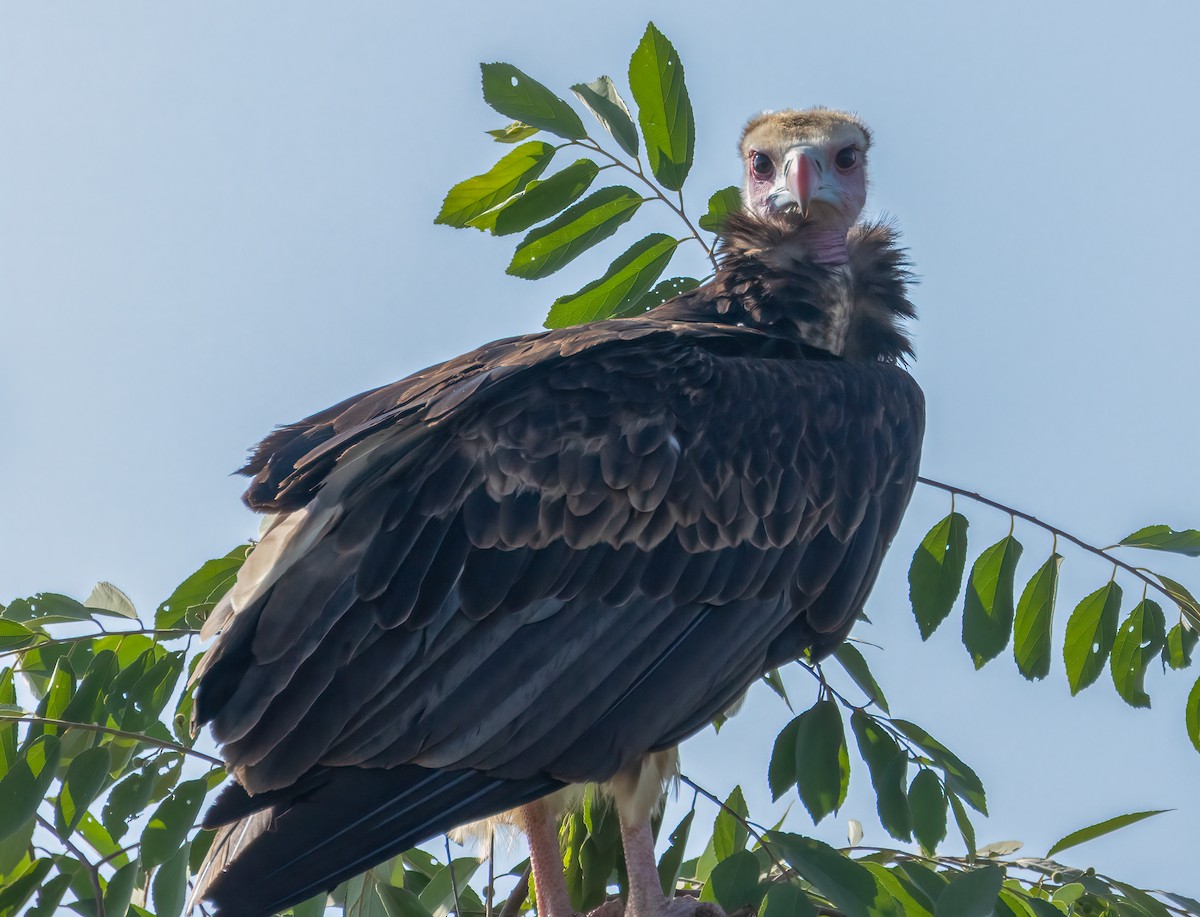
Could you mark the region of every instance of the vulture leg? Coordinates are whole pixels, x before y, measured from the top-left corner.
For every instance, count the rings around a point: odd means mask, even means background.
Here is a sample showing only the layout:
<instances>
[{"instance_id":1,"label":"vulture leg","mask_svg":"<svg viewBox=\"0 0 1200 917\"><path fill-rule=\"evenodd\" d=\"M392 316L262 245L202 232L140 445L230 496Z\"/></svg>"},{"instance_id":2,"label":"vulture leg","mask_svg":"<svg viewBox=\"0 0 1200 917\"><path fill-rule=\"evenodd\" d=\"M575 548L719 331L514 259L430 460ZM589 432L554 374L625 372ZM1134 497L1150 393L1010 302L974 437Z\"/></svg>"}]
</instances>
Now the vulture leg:
<instances>
[{"instance_id":1,"label":"vulture leg","mask_svg":"<svg viewBox=\"0 0 1200 917\"><path fill-rule=\"evenodd\" d=\"M538 917L578 917L572 908L563 870L562 856L558 836L558 822L554 811L547 800L538 800L520 808L517 812L518 824L527 836L530 853L530 864L534 882Z\"/></svg>"}]
</instances>

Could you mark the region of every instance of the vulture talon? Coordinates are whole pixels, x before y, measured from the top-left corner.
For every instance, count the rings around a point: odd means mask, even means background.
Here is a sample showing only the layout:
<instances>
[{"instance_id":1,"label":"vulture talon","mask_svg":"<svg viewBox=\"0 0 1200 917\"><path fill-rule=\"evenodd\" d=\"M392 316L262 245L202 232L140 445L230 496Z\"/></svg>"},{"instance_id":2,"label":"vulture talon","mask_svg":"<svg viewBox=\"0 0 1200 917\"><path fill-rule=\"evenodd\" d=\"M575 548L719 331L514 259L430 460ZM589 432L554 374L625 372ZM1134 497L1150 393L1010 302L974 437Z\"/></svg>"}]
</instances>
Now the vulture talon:
<instances>
[{"instance_id":1,"label":"vulture talon","mask_svg":"<svg viewBox=\"0 0 1200 917\"><path fill-rule=\"evenodd\" d=\"M210 725L233 779L204 818L217 835L197 876L193 900L211 900L219 917L267 917L458 825L513 810L528 834L540 917L573 917L550 795L579 782L611 783L631 879L627 903L605 903L590 917L725 917L715 905L661 893L649 818L674 770L674 748L713 720L763 674L805 653L818 660L843 641L866 599L916 483L924 421L923 395L901 364L913 354L902 324L913 317L906 257L889 225L856 223L866 200L869 131L849 113L814 109L758 115L742 133L743 209L727 216L713 279L643 314L504 339L341 403L267 436L243 470L252 480L244 500L275 517L204 628L221 632L196 671L196 722Z\"/></svg>"}]
</instances>

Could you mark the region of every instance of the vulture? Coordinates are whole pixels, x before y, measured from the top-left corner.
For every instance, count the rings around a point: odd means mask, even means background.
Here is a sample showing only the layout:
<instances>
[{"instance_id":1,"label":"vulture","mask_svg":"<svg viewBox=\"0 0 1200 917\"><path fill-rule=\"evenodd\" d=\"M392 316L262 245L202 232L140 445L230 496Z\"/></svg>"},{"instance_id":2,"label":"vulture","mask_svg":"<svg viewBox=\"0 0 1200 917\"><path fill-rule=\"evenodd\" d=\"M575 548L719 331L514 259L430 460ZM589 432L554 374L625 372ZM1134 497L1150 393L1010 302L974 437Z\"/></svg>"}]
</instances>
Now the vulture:
<instances>
[{"instance_id":1,"label":"vulture","mask_svg":"<svg viewBox=\"0 0 1200 917\"><path fill-rule=\"evenodd\" d=\"M749 121L741 140L744 208L727 219L712 280L643 314L499 340L275 430L251 454L245 503L266 515L261 539L205 625L205 635L220 633L197 671L196 722L210 727L233 777L203 818L217 833L193 892L224 917L268 916L454 827L510 810L528 835L540 917L571 917L550 797L571 784L603 783L617 810L628 868L630 917L654 917L699 906L693 899L666 900L658 883L650 821L679 744L728 709L768 670L803 656L818 660L843 642L863 606L916 482L924 422L923 393L902 366L912 352L903 324L914 316L907 259L889 224L857 222L866 199L870 132L853 114L818 108L762 114Z\"/></svg>"}]
</instances>

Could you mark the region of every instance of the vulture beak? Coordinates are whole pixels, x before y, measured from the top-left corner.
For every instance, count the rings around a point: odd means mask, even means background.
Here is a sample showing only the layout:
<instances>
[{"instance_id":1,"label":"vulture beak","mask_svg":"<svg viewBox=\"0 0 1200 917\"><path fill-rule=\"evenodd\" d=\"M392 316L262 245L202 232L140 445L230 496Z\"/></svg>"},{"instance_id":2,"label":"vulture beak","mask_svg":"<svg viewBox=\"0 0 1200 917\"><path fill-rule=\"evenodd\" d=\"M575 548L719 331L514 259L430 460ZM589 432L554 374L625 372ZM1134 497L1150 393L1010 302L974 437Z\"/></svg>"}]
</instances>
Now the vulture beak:
<instances>
[{"instance_id":1,"label":"vulture beak","mask_svg":"<svg viewBox=\"0 0 1200 917\"><path fill-rule=\"evenodd\" d=\"M788 151L784 158L783 176L786 192L793 200L803 218L808 218L811 202L821 185L822 169L820 159L810 147L797 147Z\"/></svg>"}]
</instances>

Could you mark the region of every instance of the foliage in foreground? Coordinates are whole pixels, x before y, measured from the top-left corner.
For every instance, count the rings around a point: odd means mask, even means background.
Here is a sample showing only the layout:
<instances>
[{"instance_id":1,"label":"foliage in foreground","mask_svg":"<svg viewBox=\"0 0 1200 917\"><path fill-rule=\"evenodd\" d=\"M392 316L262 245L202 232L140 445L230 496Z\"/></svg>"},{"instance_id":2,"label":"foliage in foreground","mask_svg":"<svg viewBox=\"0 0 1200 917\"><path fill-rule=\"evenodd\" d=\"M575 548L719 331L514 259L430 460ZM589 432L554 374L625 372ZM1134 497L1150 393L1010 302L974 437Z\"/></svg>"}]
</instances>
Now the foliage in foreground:
<instances>
[{"instance_id":1,"label":"foliage in foreground","mask_svg":"<svg viewBox=\"0 0 1200 917\"><path fill-rule=\"evenodd\" d=\"M219 760L193 745L187 677L201 656L192 639L251 549L245 545L202 565L145 621L119 589L102 583L83 601L47 592L0 607L0 778L0 914L52 915L65 908L89 917L178 914L211 835L195 827L207 796L226 776ZM664 890L771 917L831 914L849 917L1007 917L1200 915L1200 901L1144 889L1051 859L1069 848L1159 813L1137 811L1068 834L1041 857L1018 858L1015 842L978 846L970 812L987 815L985 787L971 768L924 728L892 713L865 657L853 643L837 652L831 674L802 660L799 666L816 680L818 699L781 730L764 773L774 798L795 794L815 824L840 810L853 771L873 786L881 824L899 846L866 848L855 820L844 849L753 822L739 787L723 801L691 783L692 809L670 830L659 868ZM699 281L686 275L659 282L679 247L694 240L711 260L721 219L738 201L732 188L711 195L706 214L693 224L681 194L694 154L694 121L679 58L669 41L651 25L633 55L628 74L638 122L607 76L571 88L621 152L608 152L566 101L509 64L483 65L484 99L514 122L490 133L499 143L518 144L493 169L452 188L437 220L503 235L523 233L508 272L531 280L547 276L616 232L647 202L665 204L689 235L650 234L627 248L598 280L554 302L548 325L639 313ZM1177 671L1191 666L1200 607L1183 584L1124 559L1123 548L1200 556L1200 532L1149 525L1109 548L1096 547L1025 514L946 484L924 482L1010 514L1011 534L979 552L967 574L969 520L954 508L916 546L909 574L911 603L920 635L925 640L960 606L963 644L978 669L1010 647L1018 670L1028 680L1042 679L1061 657L1073 695L1095 683L1107 669L1118 695L1133 707L1150 705L1143 680L1152 663ZM417 848L336 889L331 903L349 914L431 917L521 914L533 905L523 865L507 876L475 877L492 866L450 851L445 860ZM585 911L620 889L624 880L615 817L589 792L582 809L563 823L564 860L575 905ZM1113 563L1113 577L1074 607L1058 647L1053 625L1062 539ZM1018 593L1016 519L1055 535L1050 555ZM1185 704L1185 729L1200 750L1200 680ZM616 169L639 189L613 184L587 194L601 172ZM940 854L952 821L968 853L964 858ZM570 147L582 156L542 179L556 153ZM1122 581L1140 586L1141 598L1125 615ZM324 912L323 897L292 910L308 917ZM787 702L782 678L775 672L766 681ZM690 841L703 853L685 860ZM851 765L850 737L861 765Z\"/></svg>"}]
</instances>

